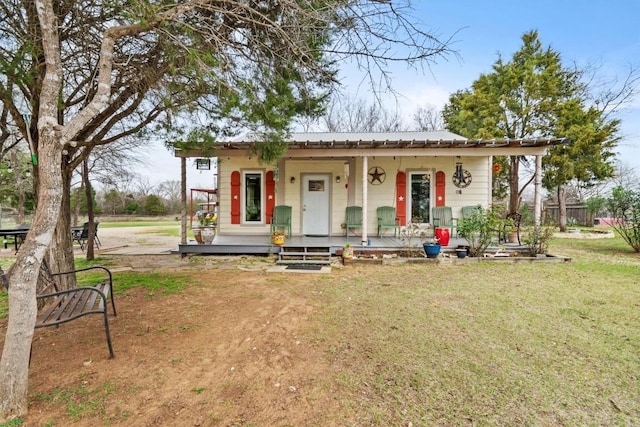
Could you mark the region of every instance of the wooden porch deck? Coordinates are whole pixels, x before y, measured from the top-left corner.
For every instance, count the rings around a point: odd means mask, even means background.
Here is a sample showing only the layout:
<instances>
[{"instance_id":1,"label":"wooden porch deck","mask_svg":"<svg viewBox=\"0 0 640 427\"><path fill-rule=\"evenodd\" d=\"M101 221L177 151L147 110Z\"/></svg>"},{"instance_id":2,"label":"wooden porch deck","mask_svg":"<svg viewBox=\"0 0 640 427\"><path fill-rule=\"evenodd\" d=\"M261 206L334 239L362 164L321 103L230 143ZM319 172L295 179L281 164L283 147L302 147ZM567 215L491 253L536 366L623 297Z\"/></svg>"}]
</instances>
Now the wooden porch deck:
<instances>
[{"instance_id":1,"label":"wooden porch deck","mask_svg":"<svg viewBox=\"0 0 640 427\"><path fill-rule=\"evenodd\" d=\"M276 254L280 252L281 246L271 244L270 235L254 235L250 236L242 235L216 235L212 244L198 244L194 239L185 245L179 244L179 253L183 255L196 254L239 255L243 254L250 255L261 255ZM375 236L368 237L368 245L362 245L359 236L350 236L347 240L346 236L307 236L295 235L285 241L285 247L330 248L331 255L335 255L337 251L342 249L348 241L356 253L363 251L368 252L397 252L406 247L406 243L396 237L390 236L379 237ZM466 239L451 237L448 246L443 247L443 251L453 250L460 245L466 245ZM422 248L422 244L416 240L414 246ZM507 243L506 246L519 247Z\"/></svg>"}]
</instances>

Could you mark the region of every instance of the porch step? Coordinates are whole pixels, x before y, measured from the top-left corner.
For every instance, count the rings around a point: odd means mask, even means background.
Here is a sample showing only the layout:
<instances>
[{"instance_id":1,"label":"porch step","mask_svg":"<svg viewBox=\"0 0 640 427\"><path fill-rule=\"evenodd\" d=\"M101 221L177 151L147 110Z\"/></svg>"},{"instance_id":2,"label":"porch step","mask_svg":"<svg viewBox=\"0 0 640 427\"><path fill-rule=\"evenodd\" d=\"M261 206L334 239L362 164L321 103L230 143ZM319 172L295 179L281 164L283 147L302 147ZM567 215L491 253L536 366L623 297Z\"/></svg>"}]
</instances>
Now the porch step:
<instances>
[{"instance_id":1,"label":"porch step","mask_svg":"<svg viewBox=\"0 0 640 427\"><path fill-rule=\"evenodd\" d=\"M282 246L278 255L279 258L276 263L279 264L290 264L323 265L331 264L331 247L318 247L296 246Z\"/></svg>"}]
</instances>

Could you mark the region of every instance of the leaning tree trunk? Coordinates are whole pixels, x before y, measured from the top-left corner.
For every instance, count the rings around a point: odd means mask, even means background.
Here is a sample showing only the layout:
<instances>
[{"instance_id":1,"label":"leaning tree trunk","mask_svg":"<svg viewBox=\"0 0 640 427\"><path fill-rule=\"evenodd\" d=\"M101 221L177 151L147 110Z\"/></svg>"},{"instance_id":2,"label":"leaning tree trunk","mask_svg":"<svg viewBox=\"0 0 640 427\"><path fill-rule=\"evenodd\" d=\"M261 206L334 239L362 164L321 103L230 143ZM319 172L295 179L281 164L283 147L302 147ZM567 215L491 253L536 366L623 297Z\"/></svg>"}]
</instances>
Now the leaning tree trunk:
<instances>
[{"instance_id":1,"label":"leaning tree trunk","mask_svg":"<svg viewBox=\"0 0 640 427\"><path fill-rule=\"evenodd\" d=\"M27 411L28 373L31 347L36 319L36 286L42 262L51 243L60 211L62 196L61 161L62 149L60 129L58 125L58 101L62 79L62 70L59 50L58 25L52 0L35 0L39 23L39 27L42 31L42 43L45 66L45 75L39 96L38 133L38 150L32 153L39 162L39 185L36 209L30 230L16 257L15 266L10 279L10 289L8 294L9 312L6 334L0 366L0 422L24 415Z\"/></svg>"},{"instance_id":2,"label":"leaning tree trunk","mask_svg":"<svg viewBox=\"0 0 640 427\"><path fill-rule=\"evenodd\" d=\"M30 230L17 255L10 279L9 304L9 314L6 335L0 367L0 393L1 407L0 420L7 420L24 415L27 411L28 371L31 347L36 317L36 286L41 265L52 239L60 210L61 194L60 189L62 185L60 163L61 149L53 131L49 128L49 132L40 130L40 139L39 155L41 172L40 177L38 203Z\"/></svg>"}]
</instances>

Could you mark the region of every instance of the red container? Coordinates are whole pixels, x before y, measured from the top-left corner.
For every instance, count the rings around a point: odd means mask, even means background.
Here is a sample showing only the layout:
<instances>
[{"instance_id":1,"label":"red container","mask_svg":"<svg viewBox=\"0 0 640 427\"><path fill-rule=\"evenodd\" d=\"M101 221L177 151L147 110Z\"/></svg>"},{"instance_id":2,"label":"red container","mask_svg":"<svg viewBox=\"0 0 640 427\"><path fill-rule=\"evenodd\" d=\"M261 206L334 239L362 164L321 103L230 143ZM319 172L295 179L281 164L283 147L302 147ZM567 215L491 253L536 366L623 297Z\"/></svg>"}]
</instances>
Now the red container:
<instances>
[{"instance_id":1,"label":"red container","mask_svg":"<svg viewBox=\"0 0 640 427\"><path fill-rule=\"evenodd\" d=\"M450 237L450 230L447 228L436 228L434 233L435 237L442 246L448 246Z\"/></svg>"}]
</instances>

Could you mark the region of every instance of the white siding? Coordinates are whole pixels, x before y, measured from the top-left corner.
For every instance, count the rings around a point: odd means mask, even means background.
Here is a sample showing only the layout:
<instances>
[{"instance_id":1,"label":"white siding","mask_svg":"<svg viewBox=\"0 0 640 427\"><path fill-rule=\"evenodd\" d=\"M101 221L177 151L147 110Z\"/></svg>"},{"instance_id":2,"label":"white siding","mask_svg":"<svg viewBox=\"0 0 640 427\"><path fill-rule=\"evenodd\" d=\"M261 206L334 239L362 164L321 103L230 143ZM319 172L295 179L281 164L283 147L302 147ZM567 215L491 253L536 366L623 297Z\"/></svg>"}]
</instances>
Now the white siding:
<instances>
[{"instance_id":1,"label":"white siding","mask_svg":"<svg viewBox=\"0 0 640 427\"><path fill-rule=\"evenodd\" d=\"M383 183L378 185L368 184L368 235L375 235L377 228L376 209L380 206L397 206L396 175L398 171L406 172L408 178L411 171L428 171L432 173L432 185L435 185L435 172L444 171L446 178L445 204L452 207L454 216L461 217L461 207L469 205L481 205L486 208L490 202L491 174L489 157L465 156L458 158L454 156L420 157L384 157L374 156L368 158L368 169L375 167L383 169L386 175ZM335 236L343 233L341 226L345 219L345 209L347 205L362 205L362 158L356 157L350 170L348 183L344 175L344 165L347 159L321 159L311 160L285 159L279 163L279 181L276 185L276 205L282 204L292 206L292 233L298 235L301 231L301 213L302 174L307 173L323 173L330 174L331 202L331 212L330 231ZM249 169L267 172L274 166L259 165L255 159L233 157L221 159L219 167L219 233L224 234L269 234L269 224L257 225L231 224L231 188L230 184L231 172ZM455 164L459 161L472 175L472 182L468 187L460 189L453 184L452 176L455 171ZM334 182L338 175L341 179L340 183ZM291 176L295 178L295 183L290 183ZM407 182L407 191L410 191L410 182ZM436 202L432 198L432 205Z\"/></svg>"}]
</instances>

